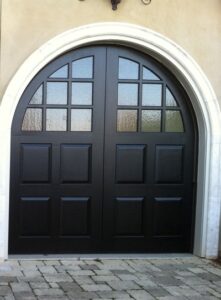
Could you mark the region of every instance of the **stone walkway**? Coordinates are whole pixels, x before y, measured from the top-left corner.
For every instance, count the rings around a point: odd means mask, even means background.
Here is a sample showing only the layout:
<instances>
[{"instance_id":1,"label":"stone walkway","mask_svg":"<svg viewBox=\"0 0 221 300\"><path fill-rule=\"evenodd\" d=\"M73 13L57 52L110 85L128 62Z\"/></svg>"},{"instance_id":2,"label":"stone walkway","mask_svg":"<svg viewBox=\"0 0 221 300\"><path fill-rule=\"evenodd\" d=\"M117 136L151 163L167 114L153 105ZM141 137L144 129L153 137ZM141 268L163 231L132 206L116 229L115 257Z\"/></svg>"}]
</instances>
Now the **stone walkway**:
<instances>
[{"instance_id":1,"label":"stone walkway","mask_svg":"<svg viewBox=\"0 0 221 300\"><path fill-rule=\"evenodd\" d=\"M164 300L181 299L197 299L202 300L211 299L221 299L221 266L210 261L193 257L186 258L168 259L128 259L122 260L100 259L38 260L11 260L0 263L0 300L11 300L15 299L24 300L28 300L37 299L41 300L74 299L78 300L85 299L143 299L147 300L156 299Z\"/></svg>"}]
</instances>

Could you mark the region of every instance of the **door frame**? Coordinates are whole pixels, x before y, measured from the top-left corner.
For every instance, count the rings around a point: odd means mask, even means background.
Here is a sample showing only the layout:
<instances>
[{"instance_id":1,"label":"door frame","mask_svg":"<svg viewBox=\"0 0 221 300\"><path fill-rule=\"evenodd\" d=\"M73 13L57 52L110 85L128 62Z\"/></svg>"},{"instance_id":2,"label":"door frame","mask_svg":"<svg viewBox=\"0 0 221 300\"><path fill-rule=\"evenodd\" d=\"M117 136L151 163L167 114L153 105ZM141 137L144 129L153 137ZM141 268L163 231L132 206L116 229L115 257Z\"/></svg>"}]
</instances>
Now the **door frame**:
<instances>
[{"instance_id":1,"label":"door frame","mask_svg":"<svg viewBox=\"0 0 221 300\"><path fill-rule=\"evenodd\" d=\"M1 149L0 172L0 258L8 258L8 233L9 211L10 167L11 126L15 110L23 92L35 75L45 66L56 57L69 50L85 46L90 44L111 43L123 45L139 50L152 56L157 60L168 68L172 72L185 88L189 96L195 113L198 126L199 136L198 167L198 172L196 198L196 209L195 226L194 249L193 253L198 256L214 258L218 256L219 242L220 208L221 201L219 194L221 187L220 156L221 158L221 116L218 101L212 86L200 67L188 53L178 45L166 37L147 28L131 24L123 23L108 22L106 23L95 23L75 28L58 35L44 44L28 57L15 74L8 86L3 97L0 108L0 119L1 123L0 127Z\"/></svg>"}]
</instances>

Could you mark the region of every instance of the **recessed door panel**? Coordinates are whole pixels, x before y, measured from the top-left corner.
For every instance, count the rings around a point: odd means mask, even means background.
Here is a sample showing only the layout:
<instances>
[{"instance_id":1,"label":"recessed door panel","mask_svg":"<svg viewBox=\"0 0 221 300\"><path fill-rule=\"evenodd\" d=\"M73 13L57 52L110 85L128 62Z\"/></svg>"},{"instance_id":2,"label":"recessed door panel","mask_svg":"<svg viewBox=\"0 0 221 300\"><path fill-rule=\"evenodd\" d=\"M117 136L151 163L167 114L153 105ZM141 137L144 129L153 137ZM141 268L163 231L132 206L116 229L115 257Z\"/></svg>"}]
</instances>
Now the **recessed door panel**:
<instances>
[{"instance_id":1,"label":"recessed door panel","mask_svg":"<svg viewBox=\"0 0 221 300\"><path fill-rule=\"evenodd\" d=\"M183 208L183 199L178 197L170 198L165 198L155 198L154 201L154 212L153 210L154 220L153 224L154 230L154 237L161 237L172 238L181 237L183 234L183 230L184 230L183 226L184 222L183 217L184 219Z\"/></svg>"},{"instance_id":2,"label":"recessed door panel","mask_svg":"<svg viewBox=\"0 0 221 300\"><path fill-rule=\"evenodd\" d=\"M140 183L144 182L145 159L145 151L146 146L144 145L117 145L116 152L117 159L116 160L116 182L121 183Z\"/></svg>"},{"instance_id":3,"label":"recessed door panel","mask_svg":"<svg viewBox=\"0 0 221 300\"><path fill-rule=\"evenodd\" d=\"M120 197L115 200L115 235L125 236L138 235L142 235L143 231L143 205L144 199L139 197L140 198L124 197Z\"/></svg>"},{"instance_id":4,"label":"recessed door panel","mask_svg":"<svg viewBox=\"0 0 221 300\"><path fill-rule=\"evenodd\" d=\"M51 165L51 145L47 144L22 144L21 147L21 170L22 176L21 176L23 184L24 183L46 183L50 181Z\"/></svg>"},{"instance_id":5,"label":"recessed door panel","mask_svg":"<svg viewBox=\"0 0 221 300\"><path fill-rule=\"evenodd\" d=\"M184 148L181 144L181 146L160 145L156 146L156 183L181 183L183 179L183 154Z\"/></svg>"},{"instance_id":6,"label":"recessed door panel","mask_svg":"<svg viewBox=\"0 0 221 300\"><path fill-rule=\"evenodd\" d=\"M108 45L98 45L75 50L58 57L39 72L24 92L16 110L12 127L10 225L9 251L13 254L72 253L88 253L191 252L193 239L195 175L197 130L195 126L194 114L188 97L180 84L169 71L151 57L128 48Z\"/></svg>"},{"instance_id":7,"label":"recessed door panel","mask_svg":"<svg viewBox=\"0 0 221 300\"><path fill-rule=\"evenodd\" d=\"M37 237L44 236L48 236L50 233L50 222L51 218L50 211L50 199L47 197L22 197L20 200L20 225L19 223L21 237L35 236Z\"/></svg>"},{"instance_id":8,"label":"recessed door panel","mask_svg":"<svg viewBox=\"0 0 221 300\"><path fill-rule=\"evenodd\" d=\"M60 234L63 236L73 236L80 235L78 236L88 235L90 234L90 230L91 226L90 221L90 198L88 197L62 197L61 200L61 227Z\"/></svg>"},{"instance_id":9,"label":"recessed door panel","mask_svg":"<svg viewBox=\"0 0 221 300\"><path fill-rule=\"evenodd\" d=\"M70 144L68 145L61 145L61 181L64 183L81 183L89 182L91 177L91 145L76 145Z\"/></svg>"}]
</instances>

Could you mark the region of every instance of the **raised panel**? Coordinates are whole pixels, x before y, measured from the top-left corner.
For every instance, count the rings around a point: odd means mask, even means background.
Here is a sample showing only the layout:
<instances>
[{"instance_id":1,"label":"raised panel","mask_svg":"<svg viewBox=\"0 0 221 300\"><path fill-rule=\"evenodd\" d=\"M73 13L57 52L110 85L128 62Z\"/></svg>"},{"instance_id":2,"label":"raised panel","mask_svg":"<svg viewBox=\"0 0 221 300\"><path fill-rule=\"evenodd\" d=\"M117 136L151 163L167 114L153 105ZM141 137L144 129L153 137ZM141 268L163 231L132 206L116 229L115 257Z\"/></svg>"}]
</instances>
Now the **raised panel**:
<instances>
[{"instance_id":1,"label":"raised panel","mask_svg":"<svg viewBox=\"0 0 221 300\"><path fill-rule=\"evenodd\" d=\"M49 235L50 227L50 202L48 197L22 197L20 201L20 216L19 220L20 236L47 236Z\"/></svg>"},{"instance_id":2,"label":"raised panel","mask_svg":"<svg viewBox=\"0 0 221 300\"><path fill-rule=\"evenodd\" d=\"M153 223L153 236L156 237L178 237L182 236L183 228L183 202L181 197L167 198L163 198L159 197L154 199L154 209L153 214L154 218Z\"/></svg>"},{"instance_id":3,"label":"raised panel","mask_svg":"<svg viewBox=\"0 0 221 300\"><path fill-rule=\"evenodd\" d=\"M156 164L155 177L156 183L181 183L183 178L183 158L184 146L180 145L180 146L159 145L157 146L156 147Z\"/></svg>"},{"instance_id":4,"label":"raised panel","mask_svg":"<svg viewBox=\"0 0 221 300\"><path fill-rule=\"evenodd\" d=\"M143 183L144 181L145 156L145 152L146 146L144 145L117 145L116 162L116 182L119 183Z\"/></svg>"},{"instance_id":5,"label":"raised panel","mask_svg":"<svg viewBox=\"0 0 221 300\"><path fill-rule=\"evenodd\" d=\"M143 213L143 206L144 198L138 197L118 197L117 199L116 197L115 208L115 235L142 235Z\"/></svg>"},{"instance_id":6,"label":"raised panel","mask_svg":"<svg viewBox=\"0 0 221 300\"><path fill-rule=\"evenodd\" d=\"M90 222L90 198L88 197L62 197L61 200L61 221L60 234L63 236L84 235L88 235L89 234Z\"/></svg>"},{"instance_id":7,"label":"raised panel","mask_svg":"<svg viewBox=\"0 0 221 300\"><path fill-rule=\"evenodd\" d=\"M91 173L91 145L82 145L65 144L61 145L61 182L66 183L82 183L88 182L90 181Z\"/></svg>"},{"instance_id":8,"label":"raised panel","mask_svg":"<svg viewBox=\"0 0 221 300\"><path fill-rule=\"evenodd\" d=\"M20 162L21 166L21 178L23 183L46 183L50 181L51 163L51 145L49 144L22 144L21 147L21 158Z\"/></svg>"}]
</instances>

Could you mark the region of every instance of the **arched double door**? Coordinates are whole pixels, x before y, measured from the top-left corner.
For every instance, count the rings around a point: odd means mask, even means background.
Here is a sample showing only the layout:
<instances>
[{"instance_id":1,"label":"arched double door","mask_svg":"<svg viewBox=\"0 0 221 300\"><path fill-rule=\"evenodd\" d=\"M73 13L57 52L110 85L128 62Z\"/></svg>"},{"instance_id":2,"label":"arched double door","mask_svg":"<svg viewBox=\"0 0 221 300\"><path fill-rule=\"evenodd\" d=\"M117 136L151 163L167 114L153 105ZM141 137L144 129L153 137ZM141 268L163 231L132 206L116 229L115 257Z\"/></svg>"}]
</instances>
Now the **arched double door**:
<instances>
[{"instance_id":1,"label":"arched double door","mask_svg":"<svg viewBox=\"0 0 221 300\"><path fill-rule=\"evenodd\" d=\"M148 56L130 49L114 46L91 46L69 52L50 63L36 75L22 95L14 117L12 130L11 167L10 230L9 253L50 253L127 252L192 252L192 243L194 219L194 192L197 134L192 111L186 94L176 79L160 64Z\"/></svg>"}]
</instances>

